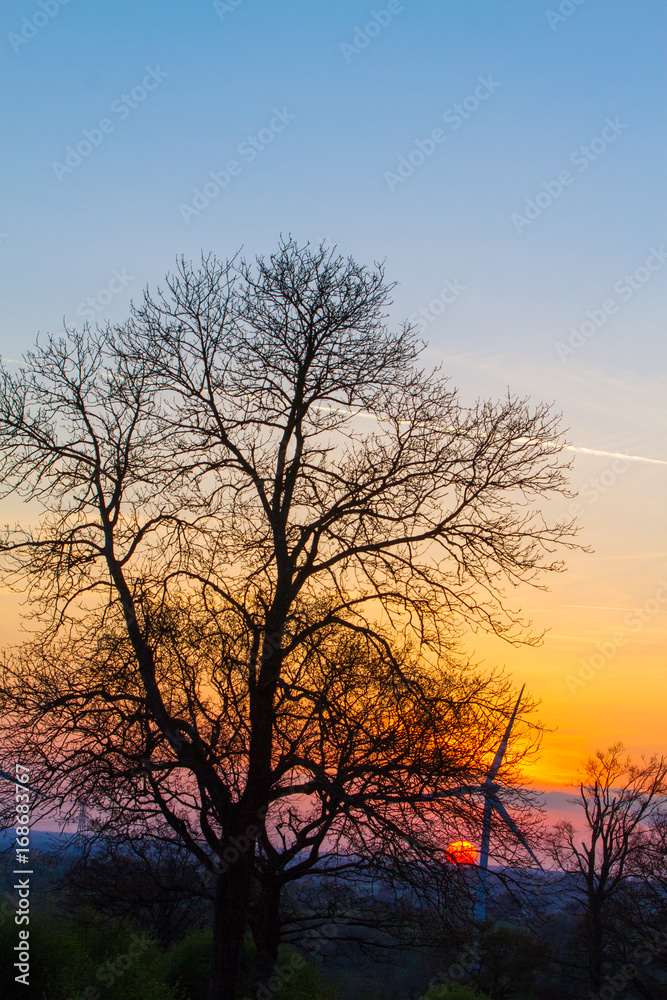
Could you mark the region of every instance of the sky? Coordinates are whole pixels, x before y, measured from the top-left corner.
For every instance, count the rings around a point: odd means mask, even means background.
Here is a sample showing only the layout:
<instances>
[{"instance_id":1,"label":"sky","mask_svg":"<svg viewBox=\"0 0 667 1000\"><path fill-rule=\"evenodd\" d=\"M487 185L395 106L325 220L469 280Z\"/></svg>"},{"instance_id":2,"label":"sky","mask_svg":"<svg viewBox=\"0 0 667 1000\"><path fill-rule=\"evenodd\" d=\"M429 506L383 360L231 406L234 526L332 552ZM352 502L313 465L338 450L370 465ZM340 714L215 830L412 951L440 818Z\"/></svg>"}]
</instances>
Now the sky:
<instances>
[{"instance_id":1,"label":"sky","mask_svg":"<svg viewBox=\"0 0 667 1000\"><path fill-rule=\"evenodd\" d=\"M470 636L470 654L489 665L501 664L541 702L540 718L551 730L529 775L537 785L558 791L576 780L581 759L620 739L633 754L663 752L667 728L665 487L666 483L664 306L667 269L664 46L667 9L661 1L582 0L493 2L478 0L319 0L113 1L14 0L2 5L0 34L5 148L0 240L3 302L0 353L10 369L38 336L89 320L121 321L148 282L153 288L180 256L272 253L281 234L333 243L363 264L384 261L388 279L397 281L390 323L409 318L423 331L427 364L441 364L466 402L513 393L552 403L569 432L572 486L579 496L552 509L577 514L589 553L569 554L565 573L547 581L549 592L522 588L510 598L547 634L540 648L516 648L482 635ZM3 590L0 640L13 638L19 617L15 598ZM17 517L16 505L4 504L0 521Z\"/></svg>"}]
</instances>

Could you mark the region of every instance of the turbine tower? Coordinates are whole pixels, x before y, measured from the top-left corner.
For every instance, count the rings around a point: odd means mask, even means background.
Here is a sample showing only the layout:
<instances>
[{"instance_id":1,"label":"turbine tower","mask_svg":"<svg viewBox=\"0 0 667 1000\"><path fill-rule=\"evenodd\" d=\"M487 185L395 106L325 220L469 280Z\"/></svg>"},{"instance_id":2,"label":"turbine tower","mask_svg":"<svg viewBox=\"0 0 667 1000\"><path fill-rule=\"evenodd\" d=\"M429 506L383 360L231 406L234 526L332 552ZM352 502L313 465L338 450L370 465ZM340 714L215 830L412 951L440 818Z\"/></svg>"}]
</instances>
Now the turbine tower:
<instances>
[{"instance_id":1,"label":"turbine tower","mask_svg":"<svg viewBox=\"0 0 667 1000\"><path fill-rule=\"evenodd\" d=\"M480 795L484 801L481 842L480 846L478 870L478 882L473 912L475 923L485 920L488 892L488 874L490 838L494 810L532 858L541 870L542 866L529 845L526 839L501 800L499 793L501 785L495 780L503 761L525 688L523 684L506 728L484 782L477 786L462 786L430 794L424 798L435 799L465 793Z\"/></svg>"},{"instance_id":2,"label":"turbine tower","mask_svg":"<svg viewBox=\"0 0 667 1000\"><path fill-rule=\"evenodd\" d=\"M79 803L79 809L77 821L77 836L87 835L90 830L90 818L86 799L81 799Z\"/></svg>"},{"instance_id":3,"label":"turbine tower","mask_svg":"<svg viewBox=\"0 0 667 1000\"><path fill-rule=\"evenodd\" d=\"M485 919L488 893L488 873L490 840L493 812L495 811L534 860L538 867L543 868L515 821L513 820L499 796L500 786L495 780L504 758L525 687L525 684L521 690L506 729L485 780L479 790L484 799L484 805L479 864L479 877L473 913L474 920L479 923Z\"/></svg>"}]
</instances>

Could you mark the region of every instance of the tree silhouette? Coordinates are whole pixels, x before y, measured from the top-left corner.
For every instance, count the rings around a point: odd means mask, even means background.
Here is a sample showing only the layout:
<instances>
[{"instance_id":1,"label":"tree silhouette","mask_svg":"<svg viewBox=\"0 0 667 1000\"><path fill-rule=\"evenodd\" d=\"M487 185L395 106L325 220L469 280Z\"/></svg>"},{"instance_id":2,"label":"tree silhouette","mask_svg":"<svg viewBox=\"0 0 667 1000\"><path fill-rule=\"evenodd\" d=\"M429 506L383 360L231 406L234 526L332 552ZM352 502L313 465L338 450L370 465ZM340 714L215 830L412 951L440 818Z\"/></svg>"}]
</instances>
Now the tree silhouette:
<instances>
[{"instance_id":1,"label":"tree silhouette","mask_svg":"<svg viewBox=\"0 0 667 1000\"><path fill-rule=\"evenodd\" d=\"M577 801L583 809L586 825L586 836L581 841L571 821L560 821L554 828L547 840L550 855L561 870L575 877L574 889L583 901L588 957L588 976L591 988L596 994L602 989L604 973L612 973L618 964L616 951L611 946L611 926L616 902L621 902L626 891L661 880L659 896L665 892L664 830L666 819L664 796L667 792L667 759L655 757L637 763L626 757L622 743L616 743L606 751L599 751L586 762ZM626 922L625 937L630 932Z\"/></svg>"},{"instance_id":2,"label":"tree silhouette","mask_svg":"<svg viewBox=\"0 0 667 1000\"><path fill-rule=\"evenodd\" d=\"M27 588L48 664L50 642L75 651L108 623L127 640L143 692L136 708L144 728L142 755L150 760L158 748L164 764L191 788L186 802L164 791L146 764L145 795L201 861L209 860L198 840L221 859L231 840L254 843L276 779L272 765L276 732L276 703L289 661L333 627L364 638L400 674L391 636L403 632L435 660L450 647L453 631L466 627L487 628L512 641L535 641L526 623L504 603L503 586L539 582L541 572L560 569L553 548L573 545L571 523L549 524L539 511L541 498L567 490L557 420L544 405L532 410L516 397L464 407L445 378L416 368L420 347L409 327L390 333L383 320L390 293L380 266L371 271L324 248L299 247L291 240L256 265L205 258L198 270L182 260L162 291L147 292L126 324L74 331L34 349L16 374L2 373L0 436L4 490L40 503L45 514L31 530L8 530L1 543L10 581ZM216 879L212 998L232 998L252 888L255 852L248 848L229 865L220 863ZM197 606L187 628L197 629L198 615L209 622L225 652L222 673L195 671L187 653L161 661L160 637L169 626L169 609L180 601ZM194 837L182 812L198 802L198 837ZM175 670L183 687L176 698L169 678Z\"/></svg>"}]
</instances>

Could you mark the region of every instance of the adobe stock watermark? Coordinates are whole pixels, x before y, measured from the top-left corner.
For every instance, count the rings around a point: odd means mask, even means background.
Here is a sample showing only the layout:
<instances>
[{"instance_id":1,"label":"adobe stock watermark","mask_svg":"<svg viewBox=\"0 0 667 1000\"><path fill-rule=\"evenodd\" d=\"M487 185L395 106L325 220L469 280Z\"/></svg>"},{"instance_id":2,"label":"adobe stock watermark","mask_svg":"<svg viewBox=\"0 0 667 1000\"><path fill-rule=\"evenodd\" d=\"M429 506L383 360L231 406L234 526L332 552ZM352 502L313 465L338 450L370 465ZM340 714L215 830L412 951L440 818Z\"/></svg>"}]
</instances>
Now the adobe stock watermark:
<instances>
[{"instance_id":1,"label":"adobe stock watermark","mask_svg":"<svg viewBox=\"0 0 667 1000\"><path fill-rule=\"evenodd\" d=\"M637 633L667 606L667 582L660 580L655 594L640 607L629 612L624 619L624 629L618 629L603 642L595 644L596 652L587 659L581 659L579 669L576 675L569 674L564 677L571 695L595 677L616 655L619 649L628 643L629 633Z\"/></svg>"},{"instance_id":2,"label":"adobe stock watermark","mask_svg":"<svg viewBox=\"0 0 667 1000\"><path fill-rule=\"evenodd\" d=\"M501 83L493 79L492 75L478 76L478 83L474 90L461 101L450 106L442 114L442 119L449 127L448 131L440 127L434 128L426 138L414 140L412 149L405 155L400 155L395 171L385 171L383 176L389 188L393 192L399 184L404 184L426 160L432 156L440 146L446 142L450 132L456 131L500 88Z\"/></svg>"},{"instance_id":3,"label":"adobe stock watermark","mask_svg":"<svg viewBox=\"0 0 667 1000\"><path fill-rule=\"evenodd\" d=\"M592 506L617 483L617 482L632 466L632 460L618 457L612 461L610 465L599 474L588 479L578 492L578 496L587 501L587 506ZM571 518L577 518L583 513L585 509L582 503L575 501L568 505L567 516Z\"/></svg>"},{"instance_id":4,"label":"adobe stock watermark","mask_svg":"<svg viewBox=\"0 0 667 1000\"><path fill-rule=\"evenodd\" d=\"M426 306L422 306L408 316L408 323L412 326L416 326L418 335L424 333L428 327L432 323L467 290L467 286L462 284L457 279L446 279L438 296L431 300Z\"/></svg>"},{"instance_id":5,"label":"adobe stock watermark","mask_svg":"<svg viewBox=\"0 0 667 1000\"><path fill-rule=\"evenodd\" d=\"M108 135L116 131L117 121L105 116L91 129L83 129L81 133L82 138L73 145L66 146L63 161L53 160L50 167L61 184L65 176L72 173L82 162L90 156L94 149L100 146ZM122 94L111 103L109 111L120 121L124 120L145 101L149 94L157 88L170 74L160 69L159 64L154 68L147 65L142 81L128 92Z\"/></svg>"},{"instance_id":6,"label":"adobe stock watermark","mask_svg":"<svg viewBox=\"0 0 667 1000\"><path fill-rule=\"evenodd\" d=\"M567 168L559 171L556 178L542 182L541 189L533 198L526 199L522 214L517 212L512 213L510 220L518 234L531 225L556 201L562 196L566 189L574 183L577 175ZM618 138L629 126L617 117L613 119L607 118L600 134L574 151L569 158L570 165L575 168L579 174L584 173Z\"/></svg>"},{"instance_id":7,"label":"adobe stock watermark","mask_svg":"<svg viewBox=\"0 0 667 1000\"><path fill-rule=\"evenodd\" d=\"M351 43L341 42L339 48L348 64L352 61L353 57L361 54L380 33L392 22L395 17L403 12L405 8L401 0L389 0L385 7L378 10L370 10L369 19L363 26L356 25Z\"/></svg>"},{"instance_id":8,"label":"adobe stock watermark","mask_svg":"<svg viewBox=\"0 0 667 1000\"><path fill-rule=\"evenodd\" d=\"M209 179L200 187L193 188L191 204L180 203L178 209L184 221L188 224L192 217L196 217L230 185L233 177L237 177L243 172L244 164L238 159L230 159L222 170L208 172ZM271 144L277 135L284 131L297 117L284 107L282 109L274 108L272 117L266 126L253 135L248 136L237 146L237 154L247 164L253 162L259 154Z\"/></svg>"},{"instance_id":9,"label":"adobe stock watermark","mask_svg":"<svg viewBox=\"0 0 667 1000\"><path fill-rule=\"evenodd\" d=\"M30 17L26 16L22 18L20 31L16 32L10 32L7 36L8 41L14 52L18 53L23 46L28 44L58 14L62 6L66 6L71 0L38 0L37 9Z\"/></svg>"},{"instance_id":10,"label":"adobe stock watermark","mask_svg":"<svg viewBox=\"0 0 667 1000\"><path fill-rule=\"evenodd\" d=\"M548 8L545 12L546 19L552 31L556 30L559 24L566 22L586 0L561 0L561 2L555 10Z\"/></svg>"},{"instance_id":11,"label":"adobe stock watermark","mask_svg":"<svg viewBox=\"0 0 667 1000\"><path fill-rule=\"evenodd\" d=\"M598 307L586 311L586 319L577 327L573 325L568 328L570 335L566 343L559 341L554 345L559 358L563 361L574 354L606 324L609 317L618 312L620 304L627 302L650 281L652 277L667 261L667 252L662 245L658 247L650 247L648 255L644 263L631 272L625 274L613 284L613 290L617 298L608 297Z\"/></svg>"},{"instance_id":12,"label":"adobe stock watermark","mask_svg":"<svg viewBox=\"0 0 667 1000\"><path fill-rule=\"evenodd\" d=\"M255 824L249 824L241 834L227 838L225 845L219 852L219 859L216 864L216 874L223 874L247 852L255 847L255 841L260 831L260 827ZM268 811L267 807L260 807L257 814L259 820L263 822Z\"/></svg>"},{"instance_id":13,"label":"adobe stock watermark","mask_svg":"<svg viewBox=\"0 0 667 1000\"><path fill-rule=\"evenodd\" d=\"M428 983L428 990L435 989L440 986L452 987L457 983L462 981L468 973L478 962L478 954L475 946L466 946L444 972L437 973Z\"/></svg>"},{"instance_id":14,"label":"adobe stock watermark","mask_svg":"<svg viewBox=\"0 0 667 1000\"><path fill-rule=\"evenodd\" d=\"M127 273L126 269L122 268L120 272L116 269L112 270L109 282L93 296L88 297L77 305L76 311L78 316L87 321L93 321L111 302L115 296L120 294L135 277Z\"/></svg>"},{"instance_id":15,"label":"adobe stock watermark","mask_svg":"<svg viewBox=\"0 0 667 1000\"><path fill-rule=\"evenodd\" d=\"M256 1000L270 1000L289 983L297 971L305 965L307 960L321 954L327 944L336 939L339 931L334 923L328 923L315 930L300 942L300 947L308 953L308 958L299 952L295 952L275 967L273 973L265 985L260 985L255 994ZM248 996L242 1000L251 1000Z\"/></svg>"},{"instance_id":16,"label":"adobe stock watermark","mask_svg":"<svg viewBox=\"0 0 667 1000\"><path fill-rule=\"evenodd\" d=\"M647 966L667 947L667 932L660 930L652 930L650 939L645 938L641 943L634 948L630 957L634 960L622 966L618 973L605 977L605 983L597 993L589 993L589 1000L613 1000L621 991L625 991L639 971L638 965Z\"/></svg>"},{"instance_id":17,"label":"adobe stock watermark","mask_svg":"<svg viewBox=\"0 0 667 1000\"><path fill-rule=\"evenodd\" d=\"M226 15L234 12L245 0L213 0L213 8L221 21L223 21Z\"/></svg>"},{"instance_id":18,"label":"adobe stock watermark","mask_svg":"<svg viewBox=\"0 0 667 1000\"><path fill-rule=\"evenodd\" d=\"M18 943L14 947L15 958L14 967L17 971L15 982L30 986L30 876L34 873L30 863L30 829L31 815L29 785L29 769L18 762L15 768L15 857L13 874L16 878L13 888L17 892L18 902L13 921L18 928Z\"/></svg>"},{"instance_id":19,"label":"adobe stock watermark","mask_svg":"<svg viewBox=\"0 0 667 1000\"><path fill-rule=\"evenodd\" d=\"M96 979L105 989L110 989L114 984L147 949L152 943L152 939L146 934L133 933L131 943L126 952L113 958L109 958L96 968ZM99 988L91 985L76 997L70 997L69 1000L101 1000L103 995Z\"/></svg>"}]
</instances>

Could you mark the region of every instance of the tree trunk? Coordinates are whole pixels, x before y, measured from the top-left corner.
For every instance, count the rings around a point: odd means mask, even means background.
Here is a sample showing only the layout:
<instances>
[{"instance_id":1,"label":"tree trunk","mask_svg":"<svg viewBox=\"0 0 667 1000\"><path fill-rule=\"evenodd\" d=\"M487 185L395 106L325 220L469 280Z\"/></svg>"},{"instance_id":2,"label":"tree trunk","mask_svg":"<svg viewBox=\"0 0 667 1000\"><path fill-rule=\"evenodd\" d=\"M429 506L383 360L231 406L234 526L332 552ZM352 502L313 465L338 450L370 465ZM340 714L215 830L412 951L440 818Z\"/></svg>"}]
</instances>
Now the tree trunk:
<instances>
[{"instance_id":1,"label":"tree trunk","mask_svg":"<svg viewBox=\"0 0 667 1000\"><path fill-rule=\"evenodd\" d=\"M589 944L589 973L591 988L596 995L600 990L602 983L603 953L603 940L601 903L597 898L589 902L588 922Z\"/></svg>"},{"instance_id":2,"label":"tree trunk","mask_svg":"<svg viewBox=\"0 0 667 1000\"><path fill-rule=\"evenodd\" d=\"M256 893L250 910L249 919L257 953L255 984L255 995L265 996L268 983L272 975L278 959L278 951L281 940L280 901L280 884L276 881L256 882Z\"/></svg>"},{"instance_id":3,"label":"tree trunk","mask_svg":"<svg viewBox=\"0 0 667 1000\"><path fill-rule=\"evenodd\" d=\"M251 876L253 864L253 850L243 851L227 871L218 877L214 899L214 921L212 967L209 991L209 1000L235 1000L241 953L246 926L250 898Z\"/></svg>"}]
</instances>

